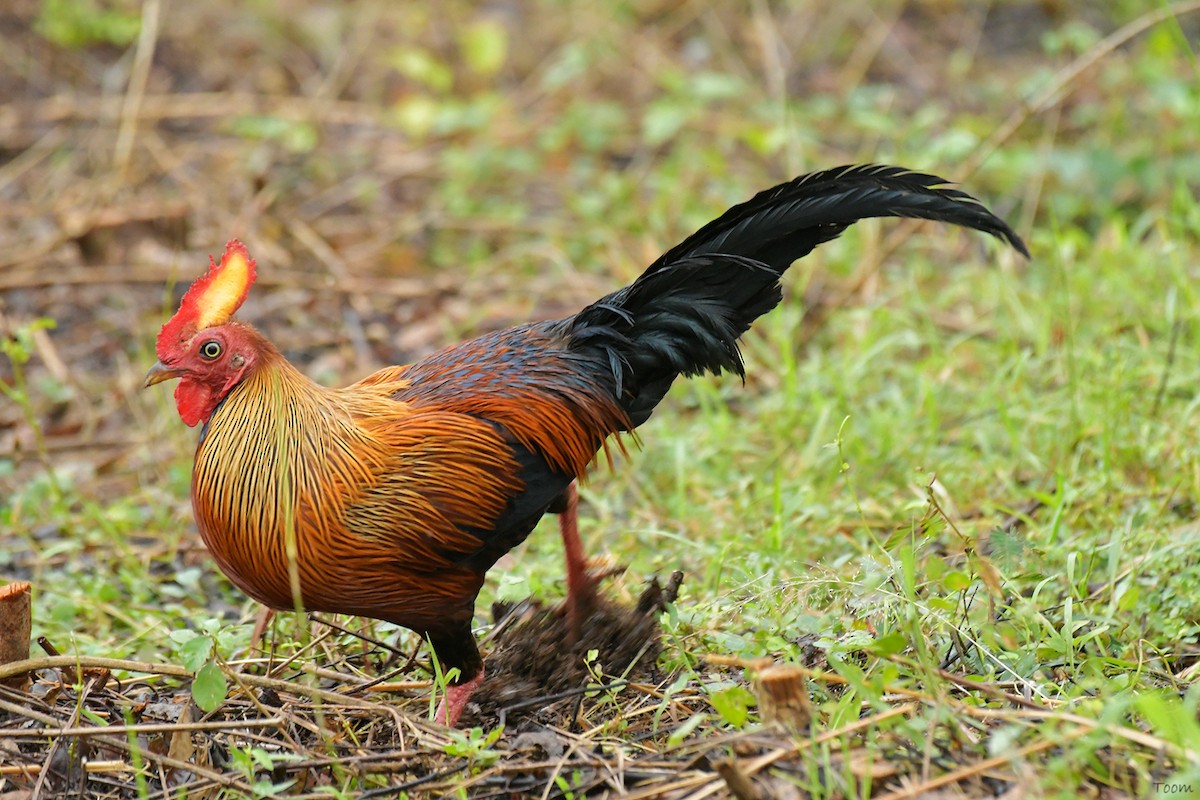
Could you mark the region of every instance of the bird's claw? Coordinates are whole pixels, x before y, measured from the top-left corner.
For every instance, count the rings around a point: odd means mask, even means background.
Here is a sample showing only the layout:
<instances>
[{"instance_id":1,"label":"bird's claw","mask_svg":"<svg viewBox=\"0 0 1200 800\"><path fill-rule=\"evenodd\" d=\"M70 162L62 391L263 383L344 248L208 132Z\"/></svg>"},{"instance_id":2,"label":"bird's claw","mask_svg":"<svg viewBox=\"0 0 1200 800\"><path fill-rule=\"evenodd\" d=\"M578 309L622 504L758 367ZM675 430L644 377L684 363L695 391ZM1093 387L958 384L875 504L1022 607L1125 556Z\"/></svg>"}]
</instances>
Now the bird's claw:
<instances>
[{"instance_id":1,"label":"bird's claw","mask_svg":"<svg viewBox=\"0 0 1200 800\"><path fill-rule=\"evenodd\" d=\"M601 581L624 573L628 566L603 559L589 559L584 562L584 567L579 574L579 579L570 586L567 596L563 602L570 643L577 643L582 640L583 625L596 609L598 593L597 589Z\"/></svg>"}]
</instances>

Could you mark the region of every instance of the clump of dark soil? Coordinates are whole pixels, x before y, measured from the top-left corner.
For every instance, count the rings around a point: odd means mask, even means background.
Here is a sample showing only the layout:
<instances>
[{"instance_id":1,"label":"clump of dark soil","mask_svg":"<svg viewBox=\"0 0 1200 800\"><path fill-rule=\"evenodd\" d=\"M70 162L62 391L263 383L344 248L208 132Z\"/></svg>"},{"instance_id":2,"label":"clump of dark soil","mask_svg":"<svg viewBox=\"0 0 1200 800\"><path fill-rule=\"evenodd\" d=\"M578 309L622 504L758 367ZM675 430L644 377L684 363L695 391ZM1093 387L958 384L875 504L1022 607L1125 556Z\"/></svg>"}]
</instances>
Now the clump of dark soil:
<instances>
[{"instance_id":1,"label":"clump of dark soil","mask_svg":"<svg viewBox=\"0 0 1200 800\"><path fill-rule=\"evenodd\" d=\"M492 606L496 624L486 658L487 676L473 697L463 721L469 724L509 724L523 719L569 727L590 688L624 682L655 683L661 677L655 663L661 650L661 632L657 616L675 599L684 574L675 571L664 587L653 577L634 606L619 605L601 595L581 627L582 635L574 642L563 606L548 606L535 599ZM592 669L603 675L603 685L589 669L588 655L593 650Z\"/></svg>"}]
</instances>

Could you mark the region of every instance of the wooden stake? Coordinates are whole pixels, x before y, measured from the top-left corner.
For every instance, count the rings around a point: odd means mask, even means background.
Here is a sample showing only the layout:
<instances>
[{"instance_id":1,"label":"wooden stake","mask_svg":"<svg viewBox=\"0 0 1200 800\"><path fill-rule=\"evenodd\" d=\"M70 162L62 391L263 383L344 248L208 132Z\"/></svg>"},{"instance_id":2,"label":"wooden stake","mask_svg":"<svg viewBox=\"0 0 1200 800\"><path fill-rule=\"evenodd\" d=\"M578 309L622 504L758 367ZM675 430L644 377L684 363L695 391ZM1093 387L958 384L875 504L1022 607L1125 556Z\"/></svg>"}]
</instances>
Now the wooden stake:
<instances>
[{"instance_id":1,"label":"wooden stake","mask_svg":"<svg viewBox=\"0 0 1200 800\"><path fill-rule=\"evenodd\" d=\"M714 766L717 772L725 782L727 787L737 800L762 800L762 794L752 781L740 767L736 759L730 758L716 762Z\"/></svg>"},{"instance_id":2,"label":"wooden stake","mask_svg":"<svg viewBox=\"0 0 1200 800\"><path fill-rule=\"evenodd\" d=\"M804 670L794 665L783 664L767 667L758 672L757 682L759 709L764 722L778 722L788 727L802 728L808 725L811 715L811 710Z\"/></svg>"},{"instance_id":3,"label":"wooden stake","mask_svg":"<svg viewBox=\"0 0 1200 800\"><path fill-rule=\"evenodd\" d=\"M28 660L30 656L31 616L31 585L27 582L15 582L0 587L0 665L12 662ZM10 688L22 690L30 683L28 673L20 673L1 680L0 683Z\"/></svg>"}]
</instances>

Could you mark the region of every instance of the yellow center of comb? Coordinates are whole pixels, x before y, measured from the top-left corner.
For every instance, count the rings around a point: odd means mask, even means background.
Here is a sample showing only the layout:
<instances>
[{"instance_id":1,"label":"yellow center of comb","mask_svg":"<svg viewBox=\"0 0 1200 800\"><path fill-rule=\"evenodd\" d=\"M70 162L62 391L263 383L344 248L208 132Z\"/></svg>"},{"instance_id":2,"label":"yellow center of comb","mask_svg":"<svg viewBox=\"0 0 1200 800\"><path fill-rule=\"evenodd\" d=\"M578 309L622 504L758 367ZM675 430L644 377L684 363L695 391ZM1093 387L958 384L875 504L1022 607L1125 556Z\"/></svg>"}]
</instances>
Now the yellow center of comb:
<instances>
[{"instance_id":1,"label":"yellow center of comb","mask_svg":"<svg viewBox=\"0 0 1200 800\"><path fill-rule=\"evenodd\" d=\"M250 265L243 251L237 250L225 254L219 267L204 290L197 303L198 315L196 328L201 329L225 323L238 308L247 291L250 280Z\"/></svg>"}]
</instances>

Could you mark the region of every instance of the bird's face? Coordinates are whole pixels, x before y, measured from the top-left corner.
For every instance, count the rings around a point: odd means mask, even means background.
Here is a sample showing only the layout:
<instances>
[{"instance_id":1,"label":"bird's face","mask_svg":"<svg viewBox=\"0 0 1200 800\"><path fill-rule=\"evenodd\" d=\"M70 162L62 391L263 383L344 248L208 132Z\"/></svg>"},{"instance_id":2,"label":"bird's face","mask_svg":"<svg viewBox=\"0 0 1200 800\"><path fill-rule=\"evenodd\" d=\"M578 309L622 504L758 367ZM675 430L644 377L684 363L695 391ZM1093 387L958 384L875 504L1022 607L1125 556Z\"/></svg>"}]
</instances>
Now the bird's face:
<instances>
[{"instance_id":1,"label":"bird's face","mask_svg":"<svg viewBox=\"0 0 1200 800\"><path fill-rule=\"evenodd\" d=\"M189 426L207 422L216 407L243 378L258 359L258 352L251 329L235 322L195 331L171 346L160 348L160 360L148 371L144 386L148 387L176 377L180 382L175 391L177 409L183 422Z\"/></svg>"},{"instance_id":2,"label":"bird's face","mask_svg":"<svg viewBox=\"0 0 1200 800\"><path fill-rule=\"evenodd\" d=\"M183 297L178 311L163 326L156 341L156 350L159 360L148 372L144 386L150 386L172 378L180 378L175 393L178 412L186 425L193 426L209 420L215 408L242 379L260 358L264 340L250 327L231 320L232 316L243 303L256 276L256 264L240 241L230 240L219 264L210 256L209 271L193 282Z\"/></svg>"}]
</instances>

